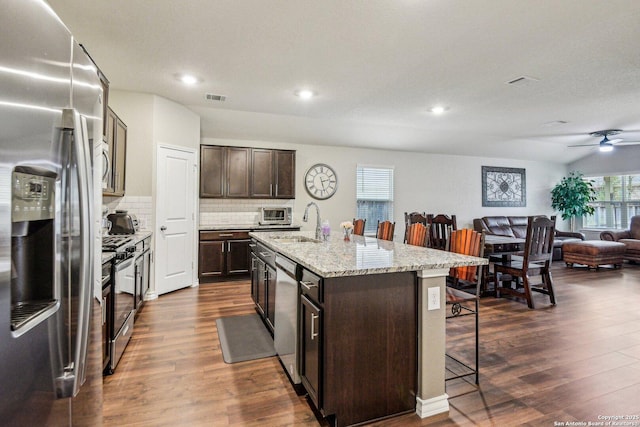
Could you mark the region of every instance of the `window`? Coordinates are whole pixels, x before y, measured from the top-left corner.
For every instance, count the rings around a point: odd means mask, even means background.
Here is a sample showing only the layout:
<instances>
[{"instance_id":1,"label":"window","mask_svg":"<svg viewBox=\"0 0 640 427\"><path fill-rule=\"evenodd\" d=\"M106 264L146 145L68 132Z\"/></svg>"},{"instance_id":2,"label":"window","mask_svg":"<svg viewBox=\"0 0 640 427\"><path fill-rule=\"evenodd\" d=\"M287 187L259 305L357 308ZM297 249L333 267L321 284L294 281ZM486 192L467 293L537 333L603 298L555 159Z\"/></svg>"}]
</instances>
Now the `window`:
<instances>
[{"instance_id":1,"label":"window","mask_svg":"<svg viewBox=\"0 0 640 427\"><path fill-rule=\"evenodd\" d=\"M394 169L391 167L380 167L357 165L357 189L356 193L357 201L357 218L362 218L366 220L365 234L375 235L378 221L393 220L393 177Z\"/></svg>"},{"instance_id":2,"label":"window","mask_svg":"<svg viewBox=\"0 0 640 427\"><path fill-rule=\"evenodd\" d=\"M595 214L583 217L583 226L587 228L605 228L624 229L629 228L629 221L632 216L640 215L640 175L620 175L616 176L602 176L586 178L594 182L597 200L589 204L595 208Z\"/></svg>"}]
</instances>

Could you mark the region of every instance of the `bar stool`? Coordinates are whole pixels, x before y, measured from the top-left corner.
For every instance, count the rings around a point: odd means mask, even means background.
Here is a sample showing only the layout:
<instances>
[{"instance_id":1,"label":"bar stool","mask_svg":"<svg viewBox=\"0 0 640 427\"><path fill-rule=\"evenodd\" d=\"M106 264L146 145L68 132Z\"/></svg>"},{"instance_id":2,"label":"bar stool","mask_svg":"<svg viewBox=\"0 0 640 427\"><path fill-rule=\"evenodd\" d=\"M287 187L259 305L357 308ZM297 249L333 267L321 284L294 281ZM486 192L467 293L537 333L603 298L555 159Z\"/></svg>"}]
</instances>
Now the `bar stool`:
<instances>
[{"instance_id":1,"label":"bar stool","mask_svg":"<svg viewBox=\"0 0 640 427\"><path fill-rule=\"evenodd\" d=\"M428 224L426 214L418 212L413 212L409 213L405 212L404 214L405 222L405 231L404 242L407 243L407 237L408 229L410 225L416 223L420 223L426 226Z\"/></svg>"},{"instance_id":2,"label":"bar stool","mask_svg":"<svg viewBox=\"0 0 640 427\"><path fill-rule=\"evenodd\" d=\"M366 219L355 219L354 217L353 222L353 234L356 235L364 235L364 232L366 224Z\"/></svg>"},{"instance_id":3,"label":"bar stool","mask_svg":"<svg viewBox=\"0 0 640 427\"><path fill-rule=\"evenodd\" d=\"M473 366L448 353L445 354L450 364L456 366L461 369L457 372L449 368L446 369L454 375L445 377L447 381L468 376L475 375L475 384L479 385L479 304L482 273L482 266L468 266L451 268L447 279L446 296L446 304L449 308L446 318L452 320L471 315L475 317L475 365ZM448 251L471 256L482 257L484 250L484 232L480 233L470 229L451 230Z\"/></svg>"},{"instance_id":4,"label":"bar stool","mask_svg":"<svg viewBox=\"0 0 640 427\"><path fill-rule=\"evenodd\" d=\"M428 240L428 231L429 227L427 224L426 226L421 223L415 223L410 225L407 229L406 234L406 244L410 245L421 246L426 247Z\"/></svg>"},{"instance_id":5,"label":"bar stool","mask_svg":"<svg viewBox=\"0 0 640 427\"><path fill-rule=\"evenodd\" d=\"M395 222L386 221L380 222L378 219L377 231L376 238L378 239L392 241L394 234Z\"/></svg>"},{"instance_id":6,"label":"bar stool","mask_svg":"<svg viewBox=\"0 0 640 427\"><path fill-rule=\"evenodd\" d=\"M447 245L450 232L457 229L455 214L450 217L444 214L439 214L435 216L431 214L427 214L427 221L430 226L430 232L429 247L441 250L447 250Z\"/></svg>"}]
</instances>

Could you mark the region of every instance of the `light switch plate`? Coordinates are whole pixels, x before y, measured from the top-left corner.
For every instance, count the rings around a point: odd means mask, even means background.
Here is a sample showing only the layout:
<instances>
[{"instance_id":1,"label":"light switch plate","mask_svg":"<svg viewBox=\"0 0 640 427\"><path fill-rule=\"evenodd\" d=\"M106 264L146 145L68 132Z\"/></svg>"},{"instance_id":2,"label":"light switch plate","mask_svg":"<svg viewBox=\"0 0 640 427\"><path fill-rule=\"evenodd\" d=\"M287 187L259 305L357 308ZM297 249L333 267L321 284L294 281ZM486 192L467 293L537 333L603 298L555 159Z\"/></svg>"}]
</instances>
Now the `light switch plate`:
<instances>
[{"instance_id":1,"label":"light switch plate","mask_svg":"<svg viewBox=\"0 0 640 427\"><path fill-rule=\"evenodd\" d=\"M432 288L428 288L428 305L427 309L430 310L435 310L440 309L440 288L438 287L430 287Z\"/></svg>"}]
</instances>

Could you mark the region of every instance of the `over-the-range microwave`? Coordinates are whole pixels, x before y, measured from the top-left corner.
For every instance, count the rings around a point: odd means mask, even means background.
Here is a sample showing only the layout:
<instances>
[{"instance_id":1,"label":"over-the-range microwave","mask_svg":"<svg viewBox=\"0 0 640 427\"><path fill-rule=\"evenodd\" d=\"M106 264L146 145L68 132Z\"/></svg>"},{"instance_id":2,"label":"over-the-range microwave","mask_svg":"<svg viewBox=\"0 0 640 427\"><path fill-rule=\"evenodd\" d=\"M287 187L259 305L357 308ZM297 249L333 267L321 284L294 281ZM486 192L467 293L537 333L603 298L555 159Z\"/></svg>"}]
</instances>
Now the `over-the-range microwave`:
<instances>
[{"instance_id":1,"label":"over-the-range microwave","mask_svg":"<svg viewBox=\"0 0 640 427\"><path fill-rule=\"evenodd\" d=\"M260 216L259 225L290 225L292 221L291 214L292 216L292 211L291 207L261 207L260 210Z\"/></svg>"}]
</instances>

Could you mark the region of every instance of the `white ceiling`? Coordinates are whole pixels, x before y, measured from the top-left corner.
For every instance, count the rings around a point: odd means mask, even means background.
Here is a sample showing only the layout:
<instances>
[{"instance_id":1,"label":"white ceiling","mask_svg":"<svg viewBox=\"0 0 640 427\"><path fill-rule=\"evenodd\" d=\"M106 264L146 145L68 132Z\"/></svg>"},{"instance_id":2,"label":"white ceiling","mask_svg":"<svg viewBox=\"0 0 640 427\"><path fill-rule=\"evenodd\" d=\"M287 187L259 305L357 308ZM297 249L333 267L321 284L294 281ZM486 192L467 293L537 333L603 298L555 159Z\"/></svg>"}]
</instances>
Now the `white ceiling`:
<instances>
[{"instance_id":1,"label":"white ceiling","mask_svg":"<svg viewBox=\"0 0 640 427\"><path fill-rule=\"evenodd\" d=\"M50 0L51 5L109 78L114 89L154 93L187 106L201 116L203 137L278 141L552 161L567 163L593 152L595 148L566 148L572 144L599 142L589 132L619 127L625 141L640 141L640 0L188 0L184 1L154 0ZM190 72L203 79L196 87L185 87L174 78L175 73ZM319 95L309 103L299 100L293 92L302 88L312 88ZM440 117L427 111L436 104L446 105L450 110ZM205 101L205 92L227 96L225 103ZM522 86L505 84L521 75L535 78ZM561 125L548 125L556 121L567 121Z\"/></svg>"}]
</instances>

